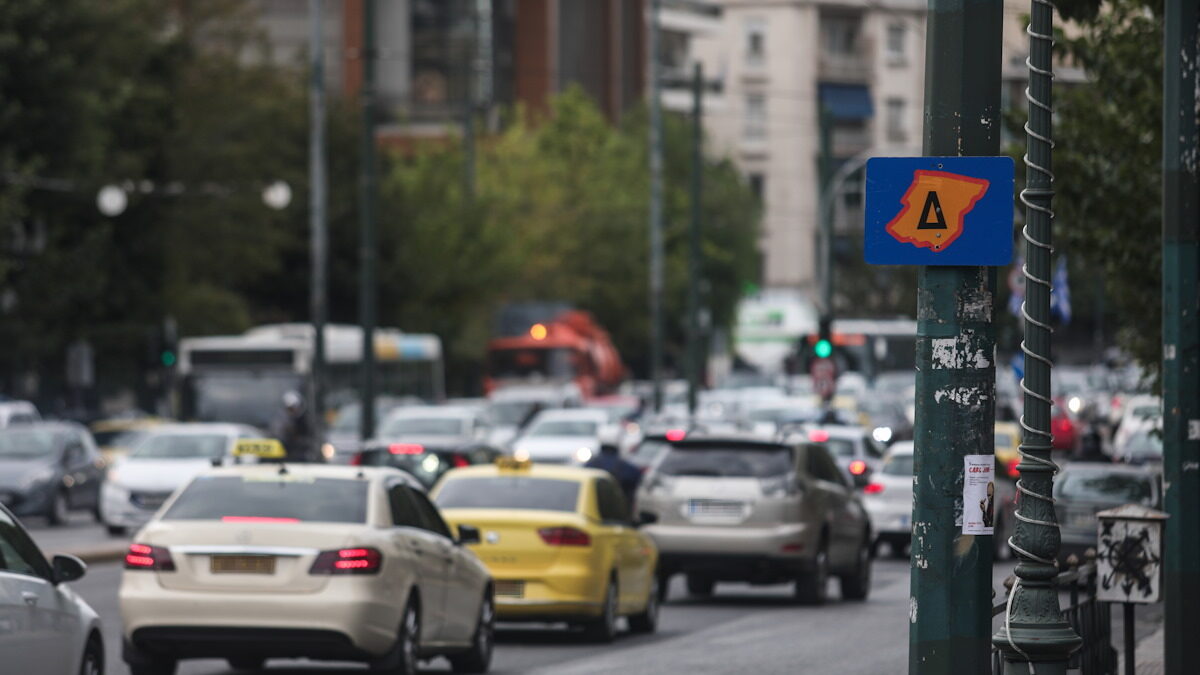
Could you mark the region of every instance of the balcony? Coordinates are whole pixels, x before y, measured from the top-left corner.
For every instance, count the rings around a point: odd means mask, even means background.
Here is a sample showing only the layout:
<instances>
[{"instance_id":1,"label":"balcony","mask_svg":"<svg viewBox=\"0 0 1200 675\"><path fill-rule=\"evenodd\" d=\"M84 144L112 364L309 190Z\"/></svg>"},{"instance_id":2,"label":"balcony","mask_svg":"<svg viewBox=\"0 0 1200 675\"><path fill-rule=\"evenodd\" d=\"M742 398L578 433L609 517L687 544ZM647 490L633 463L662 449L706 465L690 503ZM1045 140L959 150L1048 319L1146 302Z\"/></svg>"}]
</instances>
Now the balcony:
<instances>
[{"instance_id":1,"label":"balcony","mask_svg":"<svg viewBox=\"0 0 1200 675\"><path fill-rule=\"evenodd\" d=\"M819 79L826 81L856 83L870 83L872 74L871 63L868 50L863 49L853 53L832 53L822 50L819 56Z\"/></svg>"}]
</instances>

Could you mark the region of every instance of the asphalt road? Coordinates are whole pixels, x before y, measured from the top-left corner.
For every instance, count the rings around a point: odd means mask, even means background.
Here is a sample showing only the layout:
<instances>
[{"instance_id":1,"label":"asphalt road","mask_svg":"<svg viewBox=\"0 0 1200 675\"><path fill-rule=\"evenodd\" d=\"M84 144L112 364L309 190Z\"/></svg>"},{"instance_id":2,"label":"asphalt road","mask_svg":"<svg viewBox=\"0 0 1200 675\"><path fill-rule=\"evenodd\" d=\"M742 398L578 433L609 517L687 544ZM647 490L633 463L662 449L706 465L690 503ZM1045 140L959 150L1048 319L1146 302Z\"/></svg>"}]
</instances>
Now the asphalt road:
<instances>
[{"instance_id":1,"label":"asphalt road","mask_svg":"<svg viewBox=\"0 0 1200 675\"><path fill-rule=\"evenodd\" d=\"M712 600L688 599L681 578L676 577L656 635L635 637L623 634L612 645L594 645L561 629L501 624L492 672L497 674L542 673L571 674L620 672L624 675L674 673L726 673L742 671L765 674L798 672L796 664L806 664L802 671L832 675L876 675L903 671L907 658L908 562L882 559L876 562L871 598L865 603L835 600L821 608L802 607L791 604L787 586L755 587L737 584L719 585ZM104 622L110 675L126 675L128 671L120 659L118 589L121 571L117 563L95 565L73 586L100 613ZM272 660L270 672L332 675L364 672L360 666ZM223 661L183 661L180 675L233 675ZM440 659L430 662L422 672L448 672L448 663Z\"/></svg>"}]
</instances>

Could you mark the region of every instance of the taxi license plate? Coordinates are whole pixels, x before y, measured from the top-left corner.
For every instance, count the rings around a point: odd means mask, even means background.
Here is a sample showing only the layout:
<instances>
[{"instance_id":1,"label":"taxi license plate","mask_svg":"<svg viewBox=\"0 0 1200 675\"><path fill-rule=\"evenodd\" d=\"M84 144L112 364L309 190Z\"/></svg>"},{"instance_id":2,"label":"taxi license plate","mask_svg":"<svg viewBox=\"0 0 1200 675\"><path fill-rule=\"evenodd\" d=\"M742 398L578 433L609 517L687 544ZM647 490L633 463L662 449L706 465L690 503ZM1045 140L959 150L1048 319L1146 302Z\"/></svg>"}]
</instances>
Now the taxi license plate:
<instances>
[{"instance_id":1,"label":"taxi license plate","mask_svg":"<svg viewBox=\"0 0 1200 675\"><path fill-rule=\"evenodd\" d=\"M524 580L498 580L493 583L495 583L495 596L522 598L524 594Z\"/></svg>"},{"instance_id":2,"label":"taxi license plate","mask_svg":"<svg viewBox=\"0 0 1200 675\"><path fill-rule=\"evenodd\" d=\"M241 556L221 555L210 557L210 572L214 574L275 574L275 556Z\"/></svg>"}]
</instances>

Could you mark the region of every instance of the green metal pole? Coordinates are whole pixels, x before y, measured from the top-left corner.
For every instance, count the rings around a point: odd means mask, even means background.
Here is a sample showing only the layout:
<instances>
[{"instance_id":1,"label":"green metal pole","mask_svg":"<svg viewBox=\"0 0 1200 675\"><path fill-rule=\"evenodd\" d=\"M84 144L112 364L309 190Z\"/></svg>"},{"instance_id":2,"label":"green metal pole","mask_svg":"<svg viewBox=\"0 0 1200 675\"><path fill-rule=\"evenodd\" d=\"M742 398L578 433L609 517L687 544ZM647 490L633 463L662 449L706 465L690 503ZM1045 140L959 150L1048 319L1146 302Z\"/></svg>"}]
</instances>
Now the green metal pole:
<instances>
[{"instance_id":1,"label":"green metal pole","mask_svg":"<svg viewBox=\"0 0 1200 675\"><path fill-rule=\"evenodd\" d=\"M829 112L822 104L818 112L820 129L820 151L818 171L819 176L818 199L820 243L819 250L820 287L822 320L831 322L833 315L832 291L833 287L833 262L832 249L833 227L833 199L831 180L833 175L832 152L832 120Z\"/></svg>"},{"instance_id":2,"label":"green metal pole","mask_svg":"<svg viewBox=\"0 0 1200 675\"><path fill-rule=\"evenodd\" d=\"M1003 654L1005 674L1065 675L1069 657L1083 641L1062 617L1054 581L1058 571L1055 561L1061 544L1052 495L1053 478L1057 468L1051 458L1051 338L1050 317L1053 174L1052 169L1052 84L1053 6L1045 0L1032 0L1028 66L1029 71L1026 167L1026 186L1020 197L1026 207L1025 258L1026 297L1023 305L1025 373L1021 386L1024 395L1016 519L1016 531L1008 543L1020 559L1015 571L1016 579L1002 625L992 640Z\"/></svg>"},{"instance_id":3,"label":"green metal pole","mask_svg":"<svg viewBox=\"0 0 1200 675\"><path fill-rule=\"evenodd\" d=\"M702 105L703 71L701 63L694 65L693 84L693 128L691 190L691 223L689 235L689 263L687 352L688 410L693 416L696 410L701 371L701 341L699 316L700 308L700 292L701 258L700 237L702 217L701 199L703 162L702 143Z\"/></svg>"},{"instance_id":4,"label":"green metal pole","mask_svg":"<svg viewBox=\"0 0 1200 675\"><path fill-rule=\"evenodd\" d=\"M1195 112L1200 81L1197 66L1200 12L1194 0L1167 0L1165 11L1163 206L1163 368L1165 508L1168 514L1164 544L1165 656L1166 673L1173 675L1200 673L1200 652L1194 642L1195 627L1200 624L1200 428L1200 348L1200 293L1200 180L1196 157L1200 149L1200 133Z\"/></svg>"},{"instance_id":5,"label":"green metal pole","mask_svg":"<svg viewBox=\"0 0 1200 675\"><path fill-rule=\"evenodd\" d=\"M663 350L663 223L662 212L663 190L663 140L659 61L658 57L660 0L650 0L648 40L649 114L649 156L650 190L649 228L650 232L649 301L651 319L650 332L650 371L653 384L653 411L661 412L663 401L662 372Z\"/></svg>"},{"instance_id":6,"label":"green metal pole","mask_svg":"<svg viewBox=\"0 0 1200 675\"><path fill-rule=\"evenodd\" d=\"M964 456L992 453L994 432L995 344L993 313L994 267L926 267L919 270L916 394L915 467L911 581L909 672L913 674L980 675L990 672L990 647L992 542L990 536L962 535ZM1002 0L930 0L927 25L924 153L931 156L998 155L1000 123Z\"/></svg>"},{"instance_id":7,"label":"green metal pole","mask_svg":"<svg viewBox=\"0 0 1200 675\"><path fill-rule=\"evenodd\" d=\"M361 60L363 78L360 98L362 121L361 139L360 222L360 321L363 335L361 369L361 437L364 441L374 435L375 366L374 333L376 321L376 242L375 199L376 193L374 121L375 77L375 63L374 0L363 0L363 30Z\"/></svg>"}]
</instances>

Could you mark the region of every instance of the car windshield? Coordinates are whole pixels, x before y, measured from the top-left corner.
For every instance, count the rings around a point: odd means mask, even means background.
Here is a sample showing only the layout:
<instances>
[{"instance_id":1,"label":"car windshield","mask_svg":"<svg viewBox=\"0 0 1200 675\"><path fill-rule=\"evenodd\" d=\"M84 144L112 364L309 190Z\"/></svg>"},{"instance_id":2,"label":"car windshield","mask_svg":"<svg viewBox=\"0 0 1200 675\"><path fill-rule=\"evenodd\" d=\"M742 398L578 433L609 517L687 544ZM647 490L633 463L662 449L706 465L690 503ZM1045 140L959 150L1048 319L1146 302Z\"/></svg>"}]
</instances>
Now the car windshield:
<instances>
[{"instance_id":1,"label":"car windshield","mask_svg":"<svg viewBox=\"0 0 1200 675\"><path fill-rule=\"evenodd\" d=\"M1139 406L1133 409L1132 413L1135 418L1146 419L1150 419L1158 417L1162 411L1158 405L1148 405L1146 406Z\"/></svg>"},{"instance_id":2,"label":"car windshield","mask_svg":"<svg viewBox=\"0 0 1200 675\"><path fill-rule=\"evenodd\" d=\"M130 457L140 459L211 459L224 457L227 453L229 437L218 434L189 434L158 433L149 435L130 452Z\"/></svg>"},{"instance_id":3,"label":"car windshield","mask_svg":"<svg viewBox=\"0 0 1200 675\"><path fill-rule=\"evenodd\" d=\"M855 444L853 440L845 439L830 438L824 442L831 454L837 457L851 457L855 455Z\"/></svg>"},{"instance_id":4,"label":"car windshield","mask_svg":"<svg viewBox=\"0 0 1200 675\"><path fill-rule=\"evenodd\" d=\"M733 447L711 446L673 446L656 469L661 475L674 476L735 477L769 478L783 475L792 470L793 463L790 449L783 447Z\"/></svg>"},{"instance_id":5,"label":"car windshield","mask_svg":"<svg viewBox=\"0 0 1200 675\"><path fill-rule=\"evenodd\" d=\"M886 458L881 469L881 473L897 476L912 476L914 468L914 455L905 453L891 455Z\"/></svg>"},{"instance_id":6,"label":"car windshield","mask_svg":"<svg viewBox=\"0 0 1200 675\"><path fill-rule=\"evenodd\" d=\"M435 452L425 452L409 454L395 454L386 451L365 453L362 462L367 465L390 466L401 469L411 474L427 487L431 487L443 474L456 466L454 456L444 456ZM459 462L463 462L466 458L459 458Z\"/></svg>"},{"instance_id":7,"label":"car windshield","mask_svg":"<svg viewBox=\"0 0 1200 675\"><path fill-rule=\"evenodd\" d=\"M1068 471L1063 473L1056 485L1057 491L1062 498L1111 503L1122 503L1133 502L1148 503L1153 499L1152 477L1117 473L1075 472Z\"/></svg>"},{"instance_id":8,"label":"car windshield","mask_svg":"<svg viewBox=\"0 0 1200 675\"><path fill-rule=\"evenodd\" d=\"M436 417L402 417L393 420L384 425L379 435L386 436L421 435L446 436L457 436L463 434L464 421L458 418Z\"/></svg>"},{"instance_id":9,"label":"car windshield","mask_svg":"<svg viewBox=\"0 0 1200 675\"><path fill-rule=\"evenodd\" d=\"M368 482L363 480L316 478L286 474L256 474L243 476L201 476L188 485L162 517L166 520L221 520L231 522L322 522L363 523L366 519Z\"/></svg>"},{"instance_id":10,"label":"car windshield","mask_svg":"<svg viewBox=\"0 0 1200 675\"><path fill-rule=\"evenodd\" d=\"M9 429L0 431L0 459L28 459L46 456L52 453L57 446L55 433L42 430Z\"/></svg>"},{"instance_id":11,"label":"car windshield","mask_svg":"<svg viewBox=\"0 0 1200 675\"><path fill-rule=\"evenodd\" d=\"M645 439L637 445L625 459L638 466L646 467L650 465L670 447L670 443L662 439Z\"/></svg>"},{"instance_id":12,"label":"car windshield","mask_svg":"<svg viewBox=\"0 0 1200 675\"><path fill-rule=\"evenodd\" d=\"M555 420L542 422L533 427L527 435L532 437L559 436L596 436L598 426L596 422L580 420Z\"/></svg>"},{"instance_id":13,"label":"car windshield","mask_svg":"<svg viewBox=\"0 0 1200 675\"><path fill-rule=\"evenodd\" d=\"M486 477L449 479L441 486L436 500L438 507L443 509L454 508L521 509L572 512L576 510L580 485L577 481L516 476Z\"/></svg>"},{"instance_id":14,"label":"car windshield","mask_svg":"<svg viewBox=\"0 0 1200 675\"><path fill-rule=\"evenodd\" d=\"M494 424L506 426L515 426L523 422L538 403L534 401L507 401L503 402L494 402L488 406L488 415Z\"/></svg>"}]
</instances>

